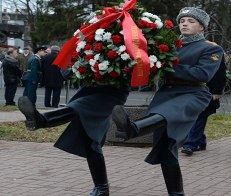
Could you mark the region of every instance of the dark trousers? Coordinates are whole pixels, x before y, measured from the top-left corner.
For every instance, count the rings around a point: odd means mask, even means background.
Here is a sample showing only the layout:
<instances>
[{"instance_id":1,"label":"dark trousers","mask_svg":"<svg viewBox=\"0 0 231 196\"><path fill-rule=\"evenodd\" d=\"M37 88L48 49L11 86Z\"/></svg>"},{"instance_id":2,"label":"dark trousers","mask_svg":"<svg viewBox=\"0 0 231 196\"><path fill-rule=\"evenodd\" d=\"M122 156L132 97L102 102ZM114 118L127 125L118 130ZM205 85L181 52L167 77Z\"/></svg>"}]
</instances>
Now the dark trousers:
<instances>
[{"instance_id":1,"label":"dark trousers","mask_svg":"<svg viewBox=\"0 0 231 196\"><path fill-rule=\"evenodd\" d=\"M186 141L183 146L184 147L188 147L192 149L193 150L197 149L198 146L203 147L205 147L207 143L205 133L204 133L208 117L206 116L199 116L198 118L191 129Z\"/></svg>"},{"instance_id":2,"label":"dark trousers","mask_svg":"<svg viewBox=\"0 0 231 196\"><path fill-rule=\"evenodd\" d=\"M61 87L55 87L53 88L49 87L45 87L45 96L44 103L45 107L55 107L57 108L59 104L60 100L61 91ZM51 98L52 96L52 100L51 102Z\"/></svg>"},{"instance_id":3,"label":"dark trousers","mask_svg":"<svg viewBox=\"0 0 231 196\"><path fill-rule=\"evenodd\" d=\"M37 81L36 83L31 82L33 81L27 80L25 81L24 82L25 87L24 89L23 96L27 96L35 107L35 105L37 99L37 95L36 93L38 85Z\"/></svg>"},{"instance_id":4,"label":"dark trousers","mask_svg":"<svg viewBox=\"0 0 231 196\"><path fill-rule=\"evenodd\" d=\"M5 84L5 95L6 105L15 105L14 99L17 89L17 83L12 83L14 84Z\"/></svg>"}]
</instances>

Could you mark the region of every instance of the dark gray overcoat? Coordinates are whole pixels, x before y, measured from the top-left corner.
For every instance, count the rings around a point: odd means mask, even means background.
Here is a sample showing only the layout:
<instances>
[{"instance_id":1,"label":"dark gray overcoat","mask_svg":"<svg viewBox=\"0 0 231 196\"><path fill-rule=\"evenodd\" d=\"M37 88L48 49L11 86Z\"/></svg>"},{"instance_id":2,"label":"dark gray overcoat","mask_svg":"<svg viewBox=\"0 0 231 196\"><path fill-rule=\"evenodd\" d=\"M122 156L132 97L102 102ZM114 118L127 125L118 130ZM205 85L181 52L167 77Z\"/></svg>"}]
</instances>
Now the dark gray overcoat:
<instances>
[{"instance_id":1,"label":"dark gray overcoat","mask_svg":"<svg viewBox=\"0 0 231 196\"><path fill-rule=\"evenodd\" d=\"M75 110L76 114L76 118L73 120L71 122L57 141L54 146L67 152L84 157L86 157L86 151L85 153L88 138L92 139L91 148L99 153L102 153L102 147L104 144L107 132L110 127L110 117L113 109L115 105L123 105L126 101L129 92L127 87L121 88L115 88L108 86L104 86L86 87L84 86L80 88L67 105Z\"/></svg>"},{"instance_id":2,"label":"dark gray overcoat","mask_svg":"<svg viewBox=\"0 0 231 196\"><path fill-rule=\"evenodd\" d=\"M198 115L204 110L211 100L211 95L207 86L193 86L175 85L169 86L163 85L156 93L149 106L147 114L154 114L156 113L161 115L167 120L167 134L170 139L169 145L168 147L176 158L178 158L178 149L183 143ZM222 59L223 51L221 47L203 39L201 40L186 44L183 44L183 47L179 49L179 57L180 63L175 68L175 73L169 76L165 76L171 78L171 80L178 79L196 82L209 82L218 69ZM157 155L162 151L158 147L161 136L160 135L163 131L158 130L154 132L153 141L153 148L145 160L147 162L151 164L157 164L161 162Z\"/></svg>"}]
</instances>

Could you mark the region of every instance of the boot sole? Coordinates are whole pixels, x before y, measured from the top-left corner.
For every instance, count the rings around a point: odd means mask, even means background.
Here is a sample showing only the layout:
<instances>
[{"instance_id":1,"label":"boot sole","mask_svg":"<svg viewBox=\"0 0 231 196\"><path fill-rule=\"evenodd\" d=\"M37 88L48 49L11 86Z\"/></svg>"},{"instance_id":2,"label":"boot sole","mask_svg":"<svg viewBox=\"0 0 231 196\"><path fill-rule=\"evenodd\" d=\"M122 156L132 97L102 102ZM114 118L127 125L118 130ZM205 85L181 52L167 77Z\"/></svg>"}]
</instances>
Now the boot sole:
<instances>
[{"instance_id":1,"label":"boot sole","mask_svg":"<svg viewBox=\"0 0 231 196\"><path fill-rule=\"evenodd\" d=\"M26 119L25 123L27 128L31 131L34 131L36 129L35 112L36 111L34 107L28 97L24 96L18 99L18 106L19 110L23 113L26 118Z\"/></svg>"}]
</instances>

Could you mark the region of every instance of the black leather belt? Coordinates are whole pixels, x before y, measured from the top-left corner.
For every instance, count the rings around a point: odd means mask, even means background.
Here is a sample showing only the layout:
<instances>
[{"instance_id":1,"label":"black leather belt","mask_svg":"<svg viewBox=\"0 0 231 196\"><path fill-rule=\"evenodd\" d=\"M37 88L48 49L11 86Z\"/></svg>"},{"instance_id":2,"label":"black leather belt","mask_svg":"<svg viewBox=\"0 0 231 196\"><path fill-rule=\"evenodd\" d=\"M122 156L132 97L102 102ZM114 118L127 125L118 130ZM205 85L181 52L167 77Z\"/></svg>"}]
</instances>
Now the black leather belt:
<instances>
[{"instance_id":1,"label":"black leather belt","mask_svg":"<svg viewBox=\"0 0 231 196\"><path fill-rule=\"evenodd\" d=\"M178 86L206 86L206 83L204 82L186 81L188 80L173 79L175 80L165 80L165 81L164 85L169 86L177 85Z\"/></svg>"}]
</instances>

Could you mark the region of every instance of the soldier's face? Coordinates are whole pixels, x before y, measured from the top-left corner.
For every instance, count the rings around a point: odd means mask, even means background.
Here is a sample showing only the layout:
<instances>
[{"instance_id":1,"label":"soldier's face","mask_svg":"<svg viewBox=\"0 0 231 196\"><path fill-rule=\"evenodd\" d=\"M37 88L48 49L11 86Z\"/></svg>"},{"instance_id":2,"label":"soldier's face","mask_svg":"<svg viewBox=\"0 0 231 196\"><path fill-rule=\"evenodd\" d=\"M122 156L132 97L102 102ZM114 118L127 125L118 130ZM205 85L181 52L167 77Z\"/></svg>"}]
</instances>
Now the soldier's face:
<instances>
[{"instance_id":1,"label":"soldier's face","mask_svg":"<svg viewBox=\"0 0 231 196\"><path fill-rule=\"evenodd\" d=\"M191 17L182 17L180 20L179 26L181 34L187 37L188 36L195 35L203 31L204 29L204 27L195 19Z\"/></svg>"}]
</instances>

